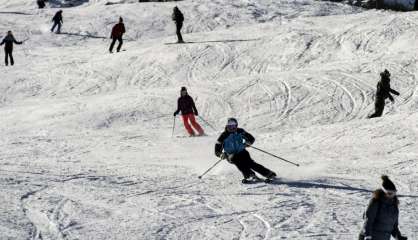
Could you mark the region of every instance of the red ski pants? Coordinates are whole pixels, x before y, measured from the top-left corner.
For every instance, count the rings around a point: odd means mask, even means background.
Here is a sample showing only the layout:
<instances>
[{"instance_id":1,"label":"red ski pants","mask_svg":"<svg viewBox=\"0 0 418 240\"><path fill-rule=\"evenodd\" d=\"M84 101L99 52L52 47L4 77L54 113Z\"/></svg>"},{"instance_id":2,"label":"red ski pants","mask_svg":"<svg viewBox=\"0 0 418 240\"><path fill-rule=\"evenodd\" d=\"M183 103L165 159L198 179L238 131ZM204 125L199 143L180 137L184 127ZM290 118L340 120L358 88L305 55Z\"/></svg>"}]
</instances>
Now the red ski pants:
<instances>
[{"instance_id":1,"label":"red ski pants","mask_svg":"<svg viewBox=\"0 0 418 240\"><path fill-rule=\"evenodd\" d=\"M187 115L182 115L184 125L187 131L190 135L195 135L194 130L193 132L192 125L194 129L196 129L199 134L200 135L204 134L204 132L200 125L197 123L195 118L194 114L185 114ZM190 124L189 122L190 120Z\"/></svg>"}]
</instances>

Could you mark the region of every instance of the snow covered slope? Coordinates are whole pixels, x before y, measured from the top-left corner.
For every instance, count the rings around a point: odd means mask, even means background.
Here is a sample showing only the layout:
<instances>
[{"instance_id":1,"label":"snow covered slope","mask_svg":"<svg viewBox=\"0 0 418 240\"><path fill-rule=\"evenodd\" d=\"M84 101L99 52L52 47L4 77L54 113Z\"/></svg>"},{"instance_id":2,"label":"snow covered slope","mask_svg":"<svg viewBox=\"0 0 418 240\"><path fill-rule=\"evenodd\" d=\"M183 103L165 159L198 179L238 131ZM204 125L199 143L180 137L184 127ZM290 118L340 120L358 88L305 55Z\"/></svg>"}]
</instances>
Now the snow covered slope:
<instances>
[{"instance_id":1,"label":"snow covered slope","mask_svg":"<svg viewBox=\"0 0 418 240\"><path fill-rule=\"evenodd\" d=\"M417 44L416 46L418 13L396 13L388 11L365 11L340 4L312 1L235 0L229 1L185 1L173 3L141 3L126 1L113 5L105 5L107 1L90 1L73 8L64 8L63 35L49 33L51 17L58 8L38 10L32 1L0 0L0 36L11 28L18 40L29 39L24 45L15 46L15 67L0 66L0 239L356 239L362 223L362 215L373 190L379 186L380 174L388 174L397 185L401 198L400 229L410 239L418 239L418 151ZM240 185L241 176L233 166L223 162L201 181L196 178L217 160L213 154L213 146L227 118L236 116L241 125L257 138L254 145L301 164L299 169L250 149L255 160L276 171L281 179L280 184ZM175 136L171 137L174 110L181 86L187 86L197 105L200 114L211 126L199 120L210 136L200 138L183 138L185 131L177 118ZM394 104L388 104L383 118L369 120L365 118L373 109L373 98L379 72L388 67L392 74L392 87L401 93ZM108 55L110 29L119 17L123 15L127 29L124 52ZM185 14L185 45L165 44L175 42L174 27L170 19L171 10L176 4Z\"/></svg>"}]
</instances>

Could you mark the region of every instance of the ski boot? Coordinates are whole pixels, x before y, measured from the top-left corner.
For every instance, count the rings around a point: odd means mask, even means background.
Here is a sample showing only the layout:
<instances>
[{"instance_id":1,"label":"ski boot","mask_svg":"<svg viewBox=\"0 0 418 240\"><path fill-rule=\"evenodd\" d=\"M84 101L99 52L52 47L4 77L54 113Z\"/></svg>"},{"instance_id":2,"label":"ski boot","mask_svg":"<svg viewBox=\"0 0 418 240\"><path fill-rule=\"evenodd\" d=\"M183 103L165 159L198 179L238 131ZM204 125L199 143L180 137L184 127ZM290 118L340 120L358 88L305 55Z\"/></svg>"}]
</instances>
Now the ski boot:
<instances>
[{"instance_id":1,"label":"ski boot","mask_svg":"<svg viewBox=\"0 0 418 240\"><path fill-rule=\"evenodd\" d=\"M261 179L255 175L251 175L253 176L250 176L246 178L245 177L242 181L243 184L249 184L259 182L263 180Z\"/></svg>"},{"instance_id":2,"label":"ski boot","mask_svg":"<svg viewBox=\"0 0 418 240\"><path fill-rule=\"evenodd\" d=\"M268 175L267 175L265 180L263 181L266 183L270 183L274 181L275 180L277 175L275 174L277 173L272 172Z\"/></svg>"}]
</instances>

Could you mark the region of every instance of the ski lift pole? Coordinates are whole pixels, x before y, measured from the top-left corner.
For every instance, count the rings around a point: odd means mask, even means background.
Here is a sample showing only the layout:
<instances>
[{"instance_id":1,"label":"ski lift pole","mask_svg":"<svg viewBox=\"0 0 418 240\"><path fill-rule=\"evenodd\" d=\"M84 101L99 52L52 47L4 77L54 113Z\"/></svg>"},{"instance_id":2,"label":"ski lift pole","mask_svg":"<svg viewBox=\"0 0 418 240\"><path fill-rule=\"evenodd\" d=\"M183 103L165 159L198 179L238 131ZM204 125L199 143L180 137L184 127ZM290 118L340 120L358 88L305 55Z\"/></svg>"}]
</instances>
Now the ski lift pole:
<instances>
[{"instance_id":1,"label":"ski lift pole","mask_svg":"<svg viewBox=\"0 0 418 240\"><path fill-rule=\"evenodd\" d=\"M299 164L289 161L283 158L273 154L266 151L253 146L248 146L250 147L266 154L281 160L288 163L292 164L298 167L300 166Z\"/></svg>"},{"instance_id":2,"label":"ski lift pole","mask_svg":"<svg viewBox=\"0 0 418 240\"><path fill-rule=\"evenodd\" d=\"M207 170L202 174L199 176L197 177L200 179L210 171L218 164L224 159L221 159L219 160L214 164Z\"/></svg>"}]
</instances>

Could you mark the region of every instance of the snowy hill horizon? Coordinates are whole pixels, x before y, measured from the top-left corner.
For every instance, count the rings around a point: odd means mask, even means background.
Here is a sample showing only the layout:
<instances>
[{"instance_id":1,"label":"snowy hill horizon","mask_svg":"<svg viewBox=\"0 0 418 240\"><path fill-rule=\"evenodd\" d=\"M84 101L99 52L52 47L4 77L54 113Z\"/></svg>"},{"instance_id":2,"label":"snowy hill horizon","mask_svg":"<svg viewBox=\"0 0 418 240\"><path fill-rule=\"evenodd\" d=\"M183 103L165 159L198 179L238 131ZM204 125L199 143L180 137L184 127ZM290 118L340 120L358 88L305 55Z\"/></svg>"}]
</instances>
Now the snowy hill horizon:
<instances>
[{"instance_id":1,"label":"snowy hill horizon","mask_svg":"<svg viewBox=\"0 0 418 240\"><path fill-rule=\"evenodd\" d=\"M257 0L154 2L121 1L117 4L108 5L102 0L85 1L73 7L65 7L65 1L50 0L52 6L39 10L34 1L16 0L0 0L0 39L11 29L17 41L27 41L14 47L15 66L0 65L0 160L0 239L252 239L339 239L357 239L363 223L362 217L374 190L380 187L382 175L388 175L397 186L400 203L399 228L410 239L418 239L418 120L417 55L418 13L368 10L337 3L306 0L291 1ZM197 177L219 160L214 154L214 146L229 117L237 118L240 126L255 136L255 146L301 165L297 167L250 148L253 159L278 173L278 181L273 183L241 184L242 176L235 166L224 161L202 178ZM173 115L182 86L187 87L199 111L197 119L208 136L188 138L180 117L176 117L173 137ZM382 118L367 119L373 111L376 85L384 68L391 72L391 87L401 93L392 104L388 99ZM109 54L110 34L119 17L123 17L126 28L122 52ZM175 26L171 19L173 6L178 6L185 15L183 34L186 44L176 44ZM61 34L50 33L51 19L58 9L63 9L64 22Z\"/></svg>"}]
</instances>

